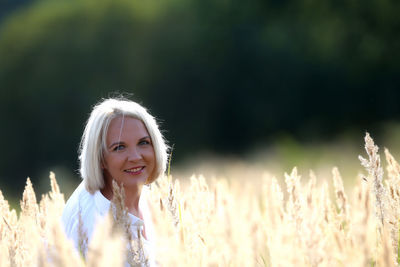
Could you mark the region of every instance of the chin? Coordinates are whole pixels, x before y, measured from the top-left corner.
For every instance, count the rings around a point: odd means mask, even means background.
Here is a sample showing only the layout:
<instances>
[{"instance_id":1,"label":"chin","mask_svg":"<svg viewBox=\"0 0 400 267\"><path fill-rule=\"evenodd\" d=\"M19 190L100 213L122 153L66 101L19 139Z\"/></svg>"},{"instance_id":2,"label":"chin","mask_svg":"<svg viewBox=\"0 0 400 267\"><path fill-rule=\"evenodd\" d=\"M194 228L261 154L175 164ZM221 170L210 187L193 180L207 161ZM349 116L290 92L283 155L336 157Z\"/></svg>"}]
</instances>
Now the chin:
<instances>
[{"instance_id":1,"label":"chin","mask_svg":"<svg viewBox=\"0 0 400 267\"><path fill-rule=\"evenodd\" d=\"M130 179L125 182L124 183L124 187L137 186L142 186L146 183L147 179L145 178L140 178L132 179L132 178Z\"/></svg>"}]
</instances>

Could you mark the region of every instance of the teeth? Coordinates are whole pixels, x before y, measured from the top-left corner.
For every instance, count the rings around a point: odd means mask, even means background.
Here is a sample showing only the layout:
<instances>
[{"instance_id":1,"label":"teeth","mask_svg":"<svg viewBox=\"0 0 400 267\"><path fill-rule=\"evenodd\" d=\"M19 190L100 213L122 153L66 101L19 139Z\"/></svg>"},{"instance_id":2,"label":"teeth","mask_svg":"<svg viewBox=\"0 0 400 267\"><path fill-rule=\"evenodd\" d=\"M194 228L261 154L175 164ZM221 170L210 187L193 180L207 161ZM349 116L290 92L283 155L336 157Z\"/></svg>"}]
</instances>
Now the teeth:
<instances>
[{"instance_id":1,"label":"teeth","mask_svg":"<svg viewBox=\"0 0 400 267\"><path fill-rule=\"evenodd\" d=\"M135 172L139 171L144 167L138 167L136 168L131 169L125 171L129 172Z\"/></svg>"}]
</instances>

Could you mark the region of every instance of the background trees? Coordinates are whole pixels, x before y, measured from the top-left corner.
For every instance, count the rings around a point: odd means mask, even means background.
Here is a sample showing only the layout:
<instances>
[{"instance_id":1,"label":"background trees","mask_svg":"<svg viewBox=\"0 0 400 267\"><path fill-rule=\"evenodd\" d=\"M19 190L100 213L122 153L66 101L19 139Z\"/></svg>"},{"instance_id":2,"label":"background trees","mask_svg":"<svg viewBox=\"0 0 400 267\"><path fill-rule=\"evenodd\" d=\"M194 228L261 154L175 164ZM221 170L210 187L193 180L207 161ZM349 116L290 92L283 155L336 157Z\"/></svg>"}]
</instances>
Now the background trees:
<instances>
[{"instance_id":1,"label":"background trees","mask_svg":"<svg viewBox=\"0 0 400 267\"><path fill-rule=\"evenodd\" d=\"M393 0L358 0L344 1L322 0L254 0L250 1L172 0L155 1L99 0L18 1L2 0L0 18L0 120L2 124L0 135L0 187L4 186L12 180L11 188L21 192L26 176L31 175L34 182L44 168L61 165L70 170L77 170L76 151L87 115L97 101L115 91L133 93L131 98L144 104L161 122L167 138L176 150L174 157L176 162L196 151L212 151L220 153L240 153L260 143L272 142L283 132L301 140L326 140L349 128L360 130L373 127L379 122L398 119L400 114L397 102L399 95L399 20L396 16L400 10L399 3Z\"/></svg>"}]
</instances>

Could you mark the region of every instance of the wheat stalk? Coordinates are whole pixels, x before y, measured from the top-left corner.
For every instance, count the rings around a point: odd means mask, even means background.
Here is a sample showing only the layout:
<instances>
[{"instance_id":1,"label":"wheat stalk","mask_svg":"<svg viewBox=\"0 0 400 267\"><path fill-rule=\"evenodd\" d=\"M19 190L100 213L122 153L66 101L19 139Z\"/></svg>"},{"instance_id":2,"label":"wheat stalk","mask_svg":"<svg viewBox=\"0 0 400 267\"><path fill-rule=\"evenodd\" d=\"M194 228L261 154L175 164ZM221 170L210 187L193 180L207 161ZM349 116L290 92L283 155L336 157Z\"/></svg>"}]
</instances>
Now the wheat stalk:
<instances>
[{"instance_id":1,"label":"wheat stalk","mask_svg":"<svg viewBox=\"0 0 400 267\"><path fill-rule=\"evenodd\" d=\"M385 221L385 209L386 191L383 185L383 169L381 165L380 157L378 153L379 148L375 145L373 140L368 133L366 133L365 140L365 149L368 156L368 160L359 155L359 159L368 172L371 179L373 179L373 185L377 214L383 228Z\"/></svg>"},{"instance_id":2,"label":"wheat stalk","mask_svg":"<svg viewBox=\"0 0 400 267\"><path fill-rule=\"evenodd\" d=\"M141 230L142 225L134 225L137 229L137 238L134 237L132 230L132 224L127 209L125 205L125 193L123 185L119 186L113 179L112 183L113 189L113 197L111 203L110 209L112 216L114 220L113 228L115 232L121 231L126 239L128 243L127 257L127 261L130 266L148 266L149 262L144 250L141 238Z\"/></svg>"}]
</instances>

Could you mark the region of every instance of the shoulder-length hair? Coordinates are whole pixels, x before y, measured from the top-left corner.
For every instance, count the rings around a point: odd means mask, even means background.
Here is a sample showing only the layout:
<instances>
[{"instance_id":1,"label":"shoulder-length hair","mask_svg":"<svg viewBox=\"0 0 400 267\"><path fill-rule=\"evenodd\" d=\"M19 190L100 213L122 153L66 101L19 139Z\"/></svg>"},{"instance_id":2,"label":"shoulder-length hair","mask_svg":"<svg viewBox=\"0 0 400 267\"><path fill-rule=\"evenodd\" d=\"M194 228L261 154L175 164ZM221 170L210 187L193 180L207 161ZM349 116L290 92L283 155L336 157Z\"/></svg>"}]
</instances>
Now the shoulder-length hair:
<instances>
[{"instance_id":1,"label":"shoulder-length hair","mask_svg":"<svg viewBox=\"0 0 400 267\"><path fill-rule=\"evenodd\" d=\"M143 122L150 136L155 154L156 164L153 174L147 179L146 184L150 184L160 176L164 174L166 168L168 157L167 152L168 148L156 122L155 118L148 113L145 108L135 102L124 99L111 99L104 100L96 105L93 109L87 122L83 133L79 151L80 169L80 174L84 181L85 187L88 192L92 193L103 188L105 184L101 165L104 159L104 154L106 150L106 138L110 122L115 118L122 116L135 118Z\"/></svg>"}]
</instances>

